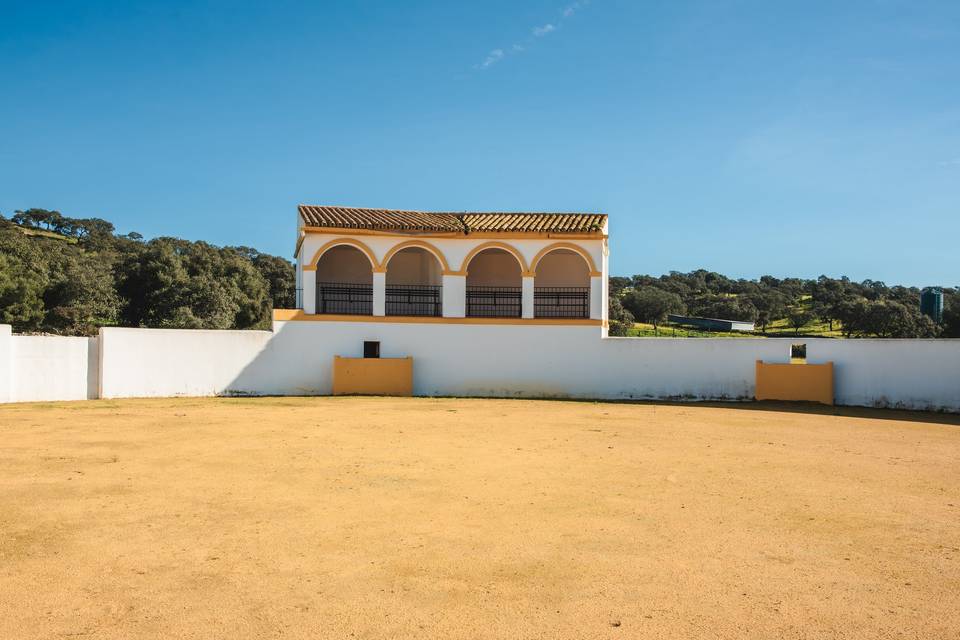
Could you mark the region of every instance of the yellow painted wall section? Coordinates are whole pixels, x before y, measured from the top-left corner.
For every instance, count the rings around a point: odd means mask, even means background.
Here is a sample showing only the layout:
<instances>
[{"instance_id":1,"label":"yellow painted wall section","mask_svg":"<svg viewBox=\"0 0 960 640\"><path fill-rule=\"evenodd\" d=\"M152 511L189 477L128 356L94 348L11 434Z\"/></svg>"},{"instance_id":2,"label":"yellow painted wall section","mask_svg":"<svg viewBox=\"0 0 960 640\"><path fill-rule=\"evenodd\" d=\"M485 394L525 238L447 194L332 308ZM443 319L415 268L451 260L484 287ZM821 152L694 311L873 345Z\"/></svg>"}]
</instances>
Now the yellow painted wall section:
<instances>
[{"instance_id":1,"label":"yellow painted wall section","mask_svg":"<svg viewBox=\"0 0 960 640\"><path fill-rule=\"evenodd\" d=\"M365 395L412 396L413 384L413 358L346 358L335 355L333 365L333 395Z\"/></svg>"},{"instance_id":2,"label":"yellow painted wall section","mask_svg":"<svg viewBox=\"0 0 960 640\"><path fill-rule=\"evenodd\" d=\"M771 364L757 360L756 365L756 387L755 396L757 400L808 401L830 405L834 405L834 374L833 361L822 364Z\"/></svg>"},{"instance_id":3,"label":"yellow painted wall section","mask_svg":"<svg viewBox=\"0 0 960 640\"><path fill-rule=\"evenodd\" d=\"M305 314L303 310L295 309L273 309L273 320L279 322L305 321L320 322L354 322L413 324L463 324L486 325L517 325L540 326L560 325L581 326L606 326L601 319L561 318L508 318L409 316L374 316L323 314Z\"/></svg>"}]
</instances>

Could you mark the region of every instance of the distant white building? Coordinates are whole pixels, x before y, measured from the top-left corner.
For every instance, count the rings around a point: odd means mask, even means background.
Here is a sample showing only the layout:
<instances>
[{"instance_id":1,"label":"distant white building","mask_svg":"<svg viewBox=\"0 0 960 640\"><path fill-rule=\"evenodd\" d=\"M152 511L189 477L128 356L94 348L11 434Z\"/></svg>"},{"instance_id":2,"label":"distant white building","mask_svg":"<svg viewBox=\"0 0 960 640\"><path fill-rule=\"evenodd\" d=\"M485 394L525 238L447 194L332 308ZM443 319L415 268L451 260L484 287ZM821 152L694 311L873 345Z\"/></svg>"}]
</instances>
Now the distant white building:
<instances>
[{"instance_id":1,"label":"distant white building","mask_svg":"<svg viewBox=\"0 0 960 640\"><path fill-rule=\"evenodd\" d=\"M298 310L276 310L275 320L285 322L303 320L413 322L605 325L607 317L607 215L587 213L469 213L405 211L327 206L301 205L298 210L297 270Z\"/></svg>"}]
</instances>

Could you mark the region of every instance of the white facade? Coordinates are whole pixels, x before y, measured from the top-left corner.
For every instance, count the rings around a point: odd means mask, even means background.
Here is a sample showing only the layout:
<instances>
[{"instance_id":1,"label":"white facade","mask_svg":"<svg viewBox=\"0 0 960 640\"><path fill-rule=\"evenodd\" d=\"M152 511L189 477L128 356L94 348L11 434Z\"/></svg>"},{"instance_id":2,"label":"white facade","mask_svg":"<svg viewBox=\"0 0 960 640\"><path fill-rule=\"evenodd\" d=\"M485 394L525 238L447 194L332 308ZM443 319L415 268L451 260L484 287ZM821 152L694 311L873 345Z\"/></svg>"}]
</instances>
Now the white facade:
<instances>
[{"instance_id":1,"label":"white facade","mask_svg":"<svg viewBox=\"0 0 960 640\"><path fill-rule=\"evenodd\" d=\"M391 281L390 270L400 268L409 274L409 266L394 263L411 249L417 249L434 257L443 290L443 316L456 318L466 316L465 295L467 286L516 286L524 289L522 318L534 318L532 287L590 287L589 319L605 322L606 314L607 248L606 229L597 234L579 236L568 234L536 234L533 238L522 234L478 234L474 235L390 233L365 233L349 230L305 230L301 224L301 239L297 253L297 281L301 290L304 312L309 315L317 313L316 284L334 278L339 282L358 284L372 283L374 294L373 316L386 315L382 301L386 285ZM332 251L338 251L339 268L331 269L322 258ZM434 282L435 275L423 275L419 281L425 284ZM366 264L357 262L366 256ZM343 251L346 246L356 250Z\"/></svg>"}]
</instances>

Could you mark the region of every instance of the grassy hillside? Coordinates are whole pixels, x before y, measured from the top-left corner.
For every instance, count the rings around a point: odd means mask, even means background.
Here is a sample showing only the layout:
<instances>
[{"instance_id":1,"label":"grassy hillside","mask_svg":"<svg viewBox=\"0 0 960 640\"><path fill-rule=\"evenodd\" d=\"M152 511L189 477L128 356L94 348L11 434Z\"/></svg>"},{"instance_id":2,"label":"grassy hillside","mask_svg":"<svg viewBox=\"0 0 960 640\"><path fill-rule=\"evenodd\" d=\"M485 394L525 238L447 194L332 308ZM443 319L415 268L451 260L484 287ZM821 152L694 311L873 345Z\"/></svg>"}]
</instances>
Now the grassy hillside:
<instances>
[{"instance_id":1,"label":"grassy hillside","mask_svg":"<svg viewBox=\"0 0 960 640\"><path fill-rule=\"evenodd\" d=\"M788 338L816 337L825 338L843 338L839 321L834 321L832 330L829 322L815 318L798 331L791 325L788 319L784 318L773 321L767 325L765 332L761 332L759 325L754 332L735 331L731 332L721 331L709 331L667 322L660 325L656 331L652 324L636 323L627 335L639 337L696 337L719 338L763 338L767 337ZM812 300L809 294L801 297L800 305L808 308L812 307Z\"/></svg>"},{"instance_id":2,"label":"grassy hillside","mask_svg":"<svg viewBox=\"0 0 960 640\"><path fill-rule=\"evenodd\" d=\"M27 236L48 238L65 242L71 244L78 244L78 239L74 237L70 237L56 232L40 229L33 229L19 226L15 226L15 228L25 235Z\"/></svg>"},{"instance_id":3,"label":"grassy hillside","mask_svg":"<svg viewBox=\"0 0 960 640\"><path fill-rule=\"evenodd\" d=\"M761 333L759 329L753 332L736 332L708 331L667 323L661 325L656 333L652 324L635 323L627 335L639 337L675 337L738 338L742 339L776 337L780 338L811 337L842 338L838 323L834 322L834 330L830 332L828 323L815 321L805 327L798 333L784 320L780 320L767 327L766 333Z\"/></svg>"}]
</instances>

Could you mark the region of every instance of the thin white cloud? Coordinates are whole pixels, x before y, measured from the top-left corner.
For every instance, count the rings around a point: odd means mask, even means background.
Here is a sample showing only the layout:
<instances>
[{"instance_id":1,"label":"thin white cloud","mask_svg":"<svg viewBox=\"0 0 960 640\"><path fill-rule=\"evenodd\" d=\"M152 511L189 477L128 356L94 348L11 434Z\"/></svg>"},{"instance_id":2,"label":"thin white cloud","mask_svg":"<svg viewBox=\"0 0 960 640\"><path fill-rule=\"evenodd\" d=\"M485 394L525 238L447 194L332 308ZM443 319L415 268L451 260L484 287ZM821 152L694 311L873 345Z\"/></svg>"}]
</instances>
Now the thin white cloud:
<instances>
[{"instance_id":1,"label":"thin white cloud","mask_svg":"<svg viewBox=\"0 0 960 640\"><path fill-rule=\"evenodd\" d=\"M493 49L487 56L478 66L480 68L487 68L499 61L504 57L505 53L502 49Z\"/></svg>"},{"instance_id":2,"label":"thin white cloud","mask_svg":"<svg viewBox=\"0 0 960 640\"><path fill-rule=\"evenodd\" d=\"M589 4L589 0L580 0L572 3L568 5L563 9L562 14L563 18L568 18L575 14L578 10L584 7Z\"/></svg>"},{"instance_id":3,"label":"thin white cloud","mask_svg":"<svg viewBox=\"0 0 960 640\"><path fill-rule=\"evenodd\" d=\"M533 28L532 33L535 37L542 37L556 30L556 27L552 23L548 23L542 26L538 26Z\"/></svg>"},{"instance_id":4,"label":"thin white cloud","mask_svg":"<svg viewBox=\"0 0 960 640\"><path fill-rule=\"evenodd\" d=\"M520 42L513 43L510 47L492 49L481 63L474 65L475 69L481 70L486 69L499 62L509 55L515 55L525 51L538 39L558 30L560 26L560 22L549 22L540 26L536 26L532 28L528 37ZM577 0L567 5L561 10L560 21L568 19L580 10L589 5L591 0Z\"/></svg>"},{"instance_id":5,"label":"thin white cloud","mask_svg":"<svg viewBox=\"0 0 960 640\"><path fill-rule=\"evenodd\" d=\"M938 166L960 166L960 157L952 159L938 162Z\"/></svg>"}]
</instances>

